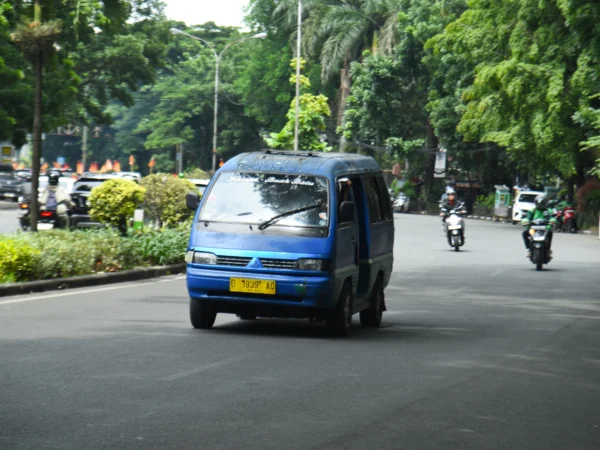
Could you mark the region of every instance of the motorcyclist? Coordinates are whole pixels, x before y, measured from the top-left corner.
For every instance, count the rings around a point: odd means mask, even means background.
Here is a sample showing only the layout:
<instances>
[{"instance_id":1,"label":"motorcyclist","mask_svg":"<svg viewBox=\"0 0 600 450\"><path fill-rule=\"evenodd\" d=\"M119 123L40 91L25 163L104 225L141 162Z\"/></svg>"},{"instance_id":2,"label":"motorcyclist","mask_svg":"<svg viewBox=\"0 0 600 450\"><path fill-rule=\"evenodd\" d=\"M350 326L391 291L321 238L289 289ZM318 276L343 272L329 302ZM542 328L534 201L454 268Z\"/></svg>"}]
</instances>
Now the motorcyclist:
<instances>
[{"instance_id":1,"label":"motorcyclist","mask_svg":"<svg viewBox=\"0 0 600 450\"><path fill-rule=\"evenodd\" d=\"M41 195L39 199L40 206L47 211L55 211L57 216L57 228L68 228L69 222L68 210L74 206L70 196L63 189L58 186L59 183L60 173L52 172L48 176L48 185Z\"/></svg>"},{"instance_id":2,"label":"motorcyclist","mask_svg":"<svg viewBox=\"0 0 600 450\"><path fill-rule=\"evenodd\" d=\"M531 258L531 243L529 231L530 230L532 221L539 220L543 220L547 222L547 253L550 258L552 255L551 247L553 235L552 226L557 221L552 215L552 211L548 207L548 203L546 197L543 195L538 195L535 199L535 207L527 213L527 217L522 220L522 223L526 228L523 233L523 238L527 251L527 258Z\"/></svg>"},{"instance_id":3,"label":"motorcyclist","mask_svg":"<svg viewBox=\"0 0 600 450\"><path fill-rule=\"evenodd\" d=\"M462 208L462 204L458 201L455 190L449 187L446 192L446 198L442 202L440 206L441 210L440 216L445 218L448 212L456 209L460 207Z\"/></svg>"}]
</instances>

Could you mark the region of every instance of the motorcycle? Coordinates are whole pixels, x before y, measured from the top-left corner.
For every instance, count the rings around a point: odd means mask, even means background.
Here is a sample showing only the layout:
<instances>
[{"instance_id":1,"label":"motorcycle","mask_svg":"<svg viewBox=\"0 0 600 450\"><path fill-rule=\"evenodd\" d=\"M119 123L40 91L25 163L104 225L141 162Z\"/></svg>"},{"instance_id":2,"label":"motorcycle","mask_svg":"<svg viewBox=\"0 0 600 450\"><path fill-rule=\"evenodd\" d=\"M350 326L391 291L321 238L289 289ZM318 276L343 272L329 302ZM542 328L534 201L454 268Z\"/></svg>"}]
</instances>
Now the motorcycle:
<instances>
[{"instance_id":1,"label":"motorcycle","mask_svg":"<svg viewBox=\"0 0 600 450\"><path fill-rule=\"evenodd\" d=\"M30 226L30 209L29 200L22 196L18 197L18 210L19 222L20 226L23 231L27 231Z\"/></svg>"},{"instance_id":2,"label":"motorcycle","mask_svg":"<svg viewBox=\"0 0 600 450\"><path fill-rule=\"evenodd\" d=\"M529 238L531 243L530 250L530 261L536 266L536 270L540 272L543 268L543 265L549 263L551 259L548 252L548 228L547 230L548 222L544 220L539 219L534 221L533 221L529 231Z\"/></svg>"},{"instance_id":3,"label":"motorcycle","mask_svg":"<svg viewBox=\"0 0 600 450\"><path fill-rule=\"evenodd\" d=\"M562 231L572 233L577 233L577 228L575 215L575 211L573 207L569 206L564 209L561 213L561 219L559 227L559 231Z\"/></svg>"},{"instance_id":4,"label":"motorcycle","mask_svg":"<svg viewBox=\"0 0 600 450\"><path fill-rule=\"evenodd\" d=\"M393 212L407 212L409 204L409 200L407 196L402 192L398 194L398 196L394 199L393 204Z\"/></svg>"},{"instance_id":5,"label":"motorcycle","mask_svg":"<svg viewBox=\"0 0 600 450\"><path fill-rule=\"evenodd\" d=\"M460 251L460 247L464 246L465 240L465 224L462 215L465 214L463 204L458 207L449 211L446 209L442 209L442 215L446 216L444 220L444 228L449 244L456 252Z\"/></svg>"},{"instance_id":6,"label":"motorcycle","mask_svg":"<svg viewBox=\"0 0 600 450\"><path fill-rule=\"evenodd\" d=\"M42 210L38 219L37 225L38 231L44 231L51 230L57 228L58 220L57 216L56 211L46 210Z\"/></svg>"}]
</instances>

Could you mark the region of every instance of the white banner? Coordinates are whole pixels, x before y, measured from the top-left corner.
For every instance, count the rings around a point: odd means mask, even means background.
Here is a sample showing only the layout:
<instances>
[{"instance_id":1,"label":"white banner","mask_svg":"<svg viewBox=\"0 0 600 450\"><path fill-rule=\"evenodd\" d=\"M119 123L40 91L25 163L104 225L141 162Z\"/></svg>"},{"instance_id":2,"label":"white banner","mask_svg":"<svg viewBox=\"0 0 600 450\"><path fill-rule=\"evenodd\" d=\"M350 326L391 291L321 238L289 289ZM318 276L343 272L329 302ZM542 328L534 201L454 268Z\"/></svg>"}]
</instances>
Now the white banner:
<instances>
[{"instance_id":1,"label":"white banner","mask_svg":"<svg viewBox=\"0 0 600 450\"><path fill-rule=\"evenodd\" d=\"M446 152L437 152L436 154L436 158L434 170L434 177L437 178L445 178L446 174L445 175L446 169Z\"/></svg>"}]
</instances>

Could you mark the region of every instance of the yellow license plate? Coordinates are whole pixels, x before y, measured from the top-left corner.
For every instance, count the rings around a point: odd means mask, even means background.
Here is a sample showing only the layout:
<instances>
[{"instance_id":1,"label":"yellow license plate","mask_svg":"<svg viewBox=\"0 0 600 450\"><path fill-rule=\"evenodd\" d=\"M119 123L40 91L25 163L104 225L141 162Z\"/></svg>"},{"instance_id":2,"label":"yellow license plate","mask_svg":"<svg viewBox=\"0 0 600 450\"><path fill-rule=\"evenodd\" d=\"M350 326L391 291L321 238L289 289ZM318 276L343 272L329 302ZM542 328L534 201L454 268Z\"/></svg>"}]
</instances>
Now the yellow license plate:
<instances>
[{"instance_id":1,"label":"yellow license plate","mask_svg":"<svg viewBox=\"0 0 600 450\"><path fill-rule=\"evenodd\" d=\"M238 278L230 278L230 292L250 293L259 294L275 295L276 291L276 281L254 279Z\"/></svg>"}]
</instances>

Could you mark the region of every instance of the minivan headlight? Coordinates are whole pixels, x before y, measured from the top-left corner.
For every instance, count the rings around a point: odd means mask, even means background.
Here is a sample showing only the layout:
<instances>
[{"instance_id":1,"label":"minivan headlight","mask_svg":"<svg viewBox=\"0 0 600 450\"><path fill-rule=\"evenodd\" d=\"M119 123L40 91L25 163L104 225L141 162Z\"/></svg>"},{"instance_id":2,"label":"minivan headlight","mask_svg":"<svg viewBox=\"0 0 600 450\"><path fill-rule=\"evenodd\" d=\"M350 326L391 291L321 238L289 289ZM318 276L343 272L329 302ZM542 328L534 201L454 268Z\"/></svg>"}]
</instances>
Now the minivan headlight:
<instances>
[{"instance_id":1,"label":"minivan headlight","mask_svg":"<svg viewBox=\"0 0 600 450\"><path fill-rule=\"evenodd\" d=\"M217 258L215 254L202 252L188 251L186 254L185 262L189 263L209 265L217 265Z\"/></svg>"},{"instance_id":2,"label":"minivan headlight","mask_svg":"<svg viewBox=\"0 0 600 450\"><path fill-rule=\"evenodd\" d=\"M327 265L326 261L318 259L299 259L296 263L295 268L299 270L308 271L323 271L327 270Z\"/></svg>"}]
</instances>

